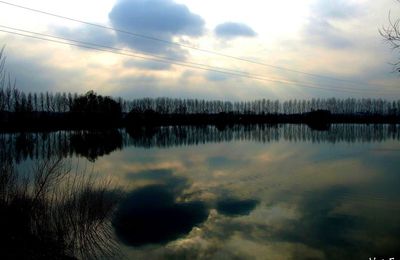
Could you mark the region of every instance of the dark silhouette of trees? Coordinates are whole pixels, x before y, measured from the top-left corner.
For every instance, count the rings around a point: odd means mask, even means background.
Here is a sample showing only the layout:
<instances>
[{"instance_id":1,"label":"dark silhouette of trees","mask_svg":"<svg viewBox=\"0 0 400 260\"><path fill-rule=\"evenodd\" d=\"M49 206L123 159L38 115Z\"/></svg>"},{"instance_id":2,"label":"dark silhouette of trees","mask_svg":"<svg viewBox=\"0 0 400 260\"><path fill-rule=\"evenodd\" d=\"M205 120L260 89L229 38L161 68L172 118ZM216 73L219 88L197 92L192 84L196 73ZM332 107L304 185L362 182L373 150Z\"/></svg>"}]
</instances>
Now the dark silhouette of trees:
<instances>
[{"instance_id":1,"label":"dark silhouette of trees","mask_svg":"<svg viewBox=\"0 0 400 260\"><path fill-rule=\"evenodd\" d=\"M86 94L74 99L70 108L70 112L87 113L93 113L107 115L121 115L121 105L111 98L109 97L105 97L98 95L92 91L86 92ZM64 105L66 103L66 95L63 94L61 97L58 92L58 96L56 100L56 104L60 107L59 111L65 112Z\"/></svg>"},{"instance_id":2,"label":"dark silhouette of trees","mask_svg":"<svg viewBox=\"0 0 400 260\"><path fill-rule=\"evenodd\" d=\"M103 125L114 125L120 122L121 118L121 104L110 97L105 97L98 95L92 91L80 96L76 94L58 92L54 94L50 92L40 93L26 93L16 88L7 77L7 80L0 81L2 85L0 89L0 121L4 127L11 126L22 128L31 126L42 127L60 127L64 128L84 126L92 126L97 127Z\"/></svg>"},{"instance_id":3,"label":"dark silhouette of trees","mask_svg":"<svg viewBox=\"0 0 400 260\"><path fill-rule=\"evenodd\" d=\"M69 107L68 119L70 119L69 124L73 124L77 126L104 126L108 127L111 125L115 125L120 123L122 114L121 111L121 105L110 97L105 97L98 95L91 90L84 95L74 98L71 102L71 107ZM64 104L68 104L67 97L66 93L65 95L58 95L56 100L56 104L60 104L61 111L68 111Z\"/></svg>"},{"instance_id":4,"label":"dark silhouette of trees","mask_svg":"<svg viewBox=\"0 0 400 260\"><path fill-rule=\"evenodd\" d=\"M351 98L344 99L330 98L327 99L315 98L308 100L288 100L284 101L263 99L251 101L232 101L188 99L166 98L146 98L131 100L125 100L120 98L116 100L110 97L104 97L91 91L88 92L84 95L79 96L71 93L26 93L17 89L10 83L4 84L3 80L3 85L0 91L0 105L1 111L18 112L18 111L49 112L75 112L117 114L123 112L146 113L153 112L164 115L169 114L212 114L225 113L262 115L271 114L300 114L317 110L328 110L334 114L352 114L356 113L383 114L398 113L400 104L399 101L391 101L380 99L363 98L359 99Z\"/></svg>"},{"instance_id":5,"label":"dark silhouette of trees","mask_svg":"<svg viewBox=\"0 0 400 260\"><path fill-rule=\"evenodd\" d=\"M54 113L62 114L69 113L76 119L85 120L89 119L92 123L96 120L120 120L123 113L128 114L139 122L150 118L154 121L162 121L166 115L175 117L176 121L185 120L189 123L197 120L188 120L189 116L193 118L197 116L199 120L205 120L211 116L220 115L213 118L218 121L230 121L236 118L259 120L261 115L270 117L293 115L303 115L315 111L328 111L333 115L352 116L385 116L400 117L400 101L393 101L365 98L360 99L350 98L344 99L330 98L326 99L316 98L305 100L296 99L283 101L264 99L249 101L230 101L170 98L163 97L157 98L145 98L130 100L125 100L121 98L114 99L107 96L102 96L90 91L83 95L61 92L52 93L48 92L42 93L26 93L17 89L5 72L5 67L4 48L0 51L0 112L34 114L39 117L46 113L51 114L54 121ZM390 26L385 28L380 32L392 43L395 48L399 48L399 20L394 21L390 20ZM2 122L8 116L2 115ZM63 117L57 114L58 118ZM36 115L40 112L40 116Z\"/></svg>"},{"instance_id":6,"label":"dark silhouette of trees","mask_svg":"<svg viewBox=\"0 0 400 260\"><path fill-rule=\"evenodd\" d=\"M5 60L3 48L0 52L0 122L2 127L12 126L19 129L32 127L63 128L98 127L144 125L166 125L211 124L218 125L221 129L230 124L240 123L244 124L253 123L307 123L314 126L318 129L326 129L326 124L333 123L400 123L400 101L391 101L379 99L364 98L360 99L350 98L344 99L330 98L326 99L316 98L305 100L292 99L283 101L264 99L249 101L230 101L168 98L164 97L156 98L145 98L130 100L125 100L121 98L114 99L107 96L102 96L90 91L83 95L62 92L27 93L16 88L4 68ZM386 36L398 47L398 35L399 20L391 23L392 29L385 28Z\"/></svg>"},{"instance_id":7,"label":"dark silhouette of trees","mask_svg":"<svg viewBox=\"0 0 400 260\"><path fill-rule=\"evenodd\" d=\"M263 99L251 101L235 101L237 102L215 100L211 101L194 99L150 98L143 98L130 101L124 101L123 108L123 112L130 112L138 114L149 113L155 113L163 115L184 114L211 114L228 113L247 115L302 114L318 110L327 110L334 114L357 114L383 115L394 114L399 115L400 101L390 101L379 99L364 98L360 99L351 98L343 99L331 98L325 99L315 98L308 100L288 100L284 101Z\"/></svg>"},{"instance_id":8,"label":"dark silhouette of trees","mask_svg":"<svg viewBox=\"0 0 400 260\"><path fill-rule=\"evenodd\" d=\"M228 124L241 123L307 123L313 121L330 123L334 122L347 123L394 123L400 121L400 100L394 101L366 98L359 99L351 98L344 99L332 98L325 99L317 98L306 100L295 99L282 101L265 99L250 101L234 101L166 98L145 98L132 100L116 99L99 95L91 91L83 95L68 93L26 93L14 87L10 80L5 87L0 89L0 120L3 126L14 125L21 127L26 127L30 125L49 127L67 128L71 127L90 126L96 127L100 126L147 125L208 124L217 124L223 127Z\"/></svg>"},{"instance_id":9,"label":"dark silhouette of trees","mask_svg":"<svg viewBox=\"0 0 400 260\"><path fill-rule=\"evenodd\" d=\"M4 48L5 50L4 46L0 51L0 113L5 111L9 111L13 109L14 108L13 95L13 91L15 88L15 81L12 81L11 78L10 74L8 74L5 68L5 61L6 59L4 53Z\"/></svg>"},{"instance_id":10,"label":"dark silhouette of trees","mask_svg":"<svg viewBox=\"0 0 400 260\"><path fill-rule=\"evenodd\" d=\"M394 19L392 18L390 13L389 12L388 19L388 25L382 27L382 28L379 32L386 42L390 45L392 49L397 51L398 53L400 49L400 18L396 18ZM394 71L400 72L400 61L398 61L393 63L394 69ZM396 1L400 3L400 0Z\"/></svg>"}]
</instances>

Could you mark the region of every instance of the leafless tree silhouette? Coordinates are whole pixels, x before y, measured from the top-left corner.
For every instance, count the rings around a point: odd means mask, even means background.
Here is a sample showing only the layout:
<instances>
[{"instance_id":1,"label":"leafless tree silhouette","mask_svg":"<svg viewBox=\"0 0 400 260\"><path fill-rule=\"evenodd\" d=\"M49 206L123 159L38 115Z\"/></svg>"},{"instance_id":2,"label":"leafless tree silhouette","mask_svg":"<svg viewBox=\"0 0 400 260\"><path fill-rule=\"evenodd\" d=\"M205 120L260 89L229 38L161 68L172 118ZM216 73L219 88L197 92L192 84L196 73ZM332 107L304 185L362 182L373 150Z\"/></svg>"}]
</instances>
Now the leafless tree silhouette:
<instances>
[{"instance_id":1,"label":"leafless tree silhouette","mask_svg":"<svg viewBox=\"0 0 400 260\"><path fill-rule=\"evenodd\" d=\"M106 259L121 258L117 243L112 232L111 219L115 208L119 200L119 193L108 180L99 180L85 172L72 172L68 163L56 156L49 159L39 160L28 174L21 174L16 168L12 159L4 161L0 164L0 225L2 232L0 239L0 258L5 259Z\"/></svg>"},{"instance_id":2,"label":"leafless tree silhouette","mask_svg":"<svg viewBox=\"0 0 400 260\"><path fill-rule=\"evenodd\" d=\"M379 31L379 32L384 39L391 47L393 51L399 52L400 50L400 18L394 18L392 17L390 12L389 11L388 18L388 25L382 27ZM400 61L399 61L392 63L395 72L400 72ZM400 0L396 1L400 3Z\"/></svg>"}]
</instances>

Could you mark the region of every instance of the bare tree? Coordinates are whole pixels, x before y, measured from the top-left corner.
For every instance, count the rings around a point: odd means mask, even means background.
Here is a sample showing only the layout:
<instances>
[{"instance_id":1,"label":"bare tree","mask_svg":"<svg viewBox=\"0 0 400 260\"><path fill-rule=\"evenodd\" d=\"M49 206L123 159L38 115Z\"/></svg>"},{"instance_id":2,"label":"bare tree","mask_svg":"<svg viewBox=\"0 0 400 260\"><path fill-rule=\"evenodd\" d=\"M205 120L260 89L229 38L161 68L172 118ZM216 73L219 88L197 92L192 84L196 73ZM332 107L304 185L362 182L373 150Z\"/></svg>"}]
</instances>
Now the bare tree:
<instances>
[{"instance_id":1,"label":"bare tree","mask_svg":"<svg viewBox=\"0 0 400 260\"><path fill-rule=\"evenodd\" d=\"M391 16L391 14L389 11L388 20L388 25L382 27L379 31L379 32L386 42L391 46L392 50L399 52L400 52L400 18L394 18L394 20ZM399 61L392 63L393 67L394 67L394 71L399 72L400 72L400 61ZM396 1L400 3L400 0L396 0Z\"/></svg>"},{"instance_id":2,"label":"bare tree","mask_svg":"<svg viewBox=\"0 0 400 260\"><path fill-rule=\"evenodd\" d=\"M6 73L4 67L5 62L4 51L4 47L2 47L2 48L0 51L0 112L4 110L5 110L6 104L6 96L5 89L4 89L6 85Z\"/></svg>"}]
</instances>

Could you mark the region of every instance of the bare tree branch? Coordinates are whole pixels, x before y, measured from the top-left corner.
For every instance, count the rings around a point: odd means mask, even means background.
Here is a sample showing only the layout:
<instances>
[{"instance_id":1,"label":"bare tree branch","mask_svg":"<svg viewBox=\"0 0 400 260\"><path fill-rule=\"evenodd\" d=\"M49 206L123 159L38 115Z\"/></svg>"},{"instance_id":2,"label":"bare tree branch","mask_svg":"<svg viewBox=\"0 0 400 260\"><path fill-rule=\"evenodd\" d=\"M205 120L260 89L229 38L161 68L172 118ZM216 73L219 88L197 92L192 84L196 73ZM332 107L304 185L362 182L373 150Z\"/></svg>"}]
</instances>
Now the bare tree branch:
<instances>
[{"instance_id":1,"label":"bare tree branch","mask_svg":"<svg viewBox=\"0 0 400 260\"><path fill-rule=\"evenodd\" d=\"M394 20L391 16L391 14L389 11L388 18L388 25L382 27L379 31L380 34L384 39L387 44L389 44L393 51L400 52L400 18L395 18ZM391 63L393 66L395 72L400 72L400 60L394 63ZM400 0L396 1L400 3Z\"/></svg>"}]
</instances>

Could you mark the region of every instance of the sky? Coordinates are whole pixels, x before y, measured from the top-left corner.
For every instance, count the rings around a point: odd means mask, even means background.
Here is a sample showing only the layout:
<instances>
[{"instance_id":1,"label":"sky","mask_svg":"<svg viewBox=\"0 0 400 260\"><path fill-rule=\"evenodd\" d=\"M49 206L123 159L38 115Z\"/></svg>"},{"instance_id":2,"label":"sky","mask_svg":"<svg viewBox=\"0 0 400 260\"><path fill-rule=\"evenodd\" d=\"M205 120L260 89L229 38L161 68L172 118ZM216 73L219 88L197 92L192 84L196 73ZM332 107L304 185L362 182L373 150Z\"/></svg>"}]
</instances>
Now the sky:
<instances>
[{"instance_id":1,"label":"sky","mask_svg":"<svg viewBox=\"0 0 400 260\"><path fill-rule=\"evenodd\" d=\"M400 99L399 73L393 73L392 63L399 59L398 52L392 51L379 34L379 29L388 24L389 11L393 18L400 17L400 3L394 0L283 0L247 1L209 0L121 0L85 1L13 0L12 4L19 5L115 29L111 30L26 10L0 2L0 30L49 39L53 41L0 32L0 45L5 45L7 71L16 79L18 88L31 92L52 91L85 93L91 89L100 94L129 99L147 97L172 97L232 100L275 99L306 99L316 97L328 98L367 97L393 99ZM49 38L43 34L81 42L90 43L109 51L101 51L55 42L64 40Z\"/></svg>"}]
</instances>

